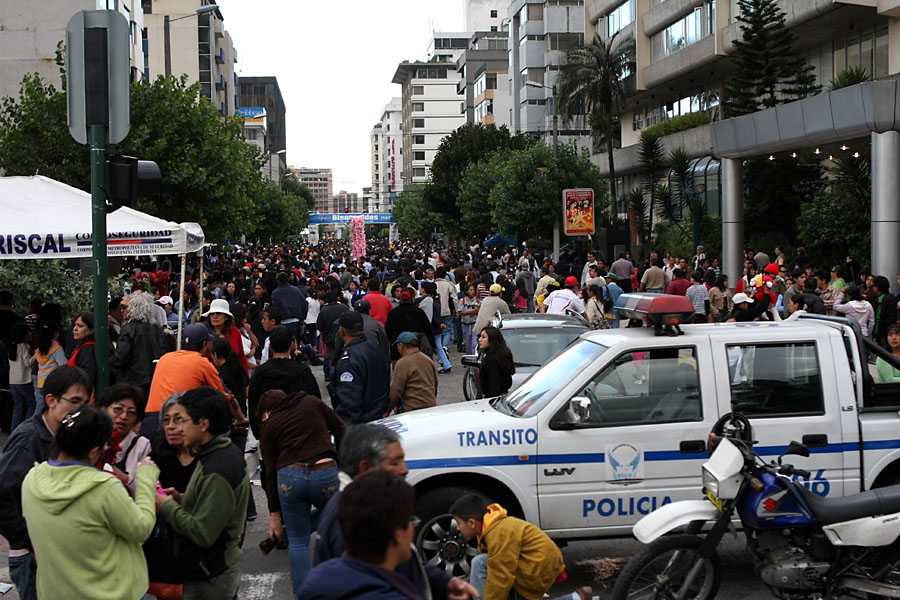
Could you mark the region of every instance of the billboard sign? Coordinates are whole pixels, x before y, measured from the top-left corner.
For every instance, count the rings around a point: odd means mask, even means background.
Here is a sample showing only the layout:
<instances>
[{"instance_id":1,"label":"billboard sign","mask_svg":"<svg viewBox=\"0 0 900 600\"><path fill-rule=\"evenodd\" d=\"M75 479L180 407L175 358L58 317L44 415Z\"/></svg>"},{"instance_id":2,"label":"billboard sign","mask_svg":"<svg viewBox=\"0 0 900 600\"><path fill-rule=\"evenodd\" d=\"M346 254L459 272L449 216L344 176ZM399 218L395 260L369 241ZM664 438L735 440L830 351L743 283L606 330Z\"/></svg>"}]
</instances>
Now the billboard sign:
<instances>
[{"instance_id":1,"label":"billboard sign","mask_svg":"<svg viewBox=\"0 0 900 600\"><path fill-rule=\"evenodd\" d=\"M243 118L245 124L255 123L264 124L267 115L265 107L240 107L235 109L237 114Z\"/></svg>"},{"instance_id":2,"label":"billboard sign","mask_svg":"<svg viewBox=\"0 0 900 600\"><path fill-rule=\"evenodd\" d=\"M571 236L593 235L595 231L594 208L594 190L588 188L563 190L564 235Z\"/></svg>"}]
</instances>

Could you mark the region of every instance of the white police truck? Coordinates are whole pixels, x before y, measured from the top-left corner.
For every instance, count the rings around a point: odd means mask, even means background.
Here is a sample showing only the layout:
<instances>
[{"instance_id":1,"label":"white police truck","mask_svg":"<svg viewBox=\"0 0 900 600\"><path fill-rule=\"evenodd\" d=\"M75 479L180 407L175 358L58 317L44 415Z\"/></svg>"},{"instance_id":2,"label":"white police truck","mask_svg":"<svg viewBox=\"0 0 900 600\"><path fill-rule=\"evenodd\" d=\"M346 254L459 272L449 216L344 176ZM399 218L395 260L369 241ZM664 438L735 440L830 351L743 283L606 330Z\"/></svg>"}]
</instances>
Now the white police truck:
<instances>
[{"instance_id":1,"label":"white police truck","mask_svg":"<svg viewBox=\"0 0 900 600\"><path fill-rule=\"evenodd\" d=\"M709 431L722 414L738 411L751 419L761 456L777 456L795 439L810 447L811 455L794 465L812 473L802 484L821 496L836 496L900 482L900 383L875 383L867 361L870 352L892 361L891 355L863 337L856 322L834 317L804 318L791 323L755 322L680 326L694 311L683 296L626 294L616 304L621 316L641 319L649 326L587 332L552 358L520 386L505 396L432 408L389 418L382 422L401 434L410 472L407 478L417 491L417 514L423 521L416 542L424 560L462 574L475 551L458 533L447 511L454 500L466 493L478 492L540 527L558 541L628 535L639 518L668 503L697 497Z\"/></svg>"}]
</instances>

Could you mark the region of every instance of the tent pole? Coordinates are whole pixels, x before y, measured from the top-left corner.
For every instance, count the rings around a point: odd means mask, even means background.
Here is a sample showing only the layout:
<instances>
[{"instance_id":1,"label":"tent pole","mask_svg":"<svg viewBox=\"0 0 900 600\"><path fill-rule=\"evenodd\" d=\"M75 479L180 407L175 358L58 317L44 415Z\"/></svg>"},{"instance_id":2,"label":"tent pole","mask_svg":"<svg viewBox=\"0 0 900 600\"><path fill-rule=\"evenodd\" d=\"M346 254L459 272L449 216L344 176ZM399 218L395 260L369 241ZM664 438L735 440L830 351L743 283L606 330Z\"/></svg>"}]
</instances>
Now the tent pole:
<instances>
[{"instance_id":1,"label":"tent pole","mask_svg":"<svg viewBox=\"0 0 900 600\"><path fill-rule=\"evenodd\" d=\"M182 343L182 336L184 312L185 270L185 254L181 254L180 257L181 262L180 267L180 292L182 296L181 300L179 303L177 341L176 346L176 350L180 351Z\"/></svg>"},{"instance_id":2,"label":"tent pole","mask_svg":"<svg viewBox=\"0 0 900 600\"><path fill-rule=\"evenodd\" d=\"M199 290L198 290L200 306L202 309L202 297L204 286L204 252L202 247L200 251L199 281Z\"/></svg>"}]
</instances>

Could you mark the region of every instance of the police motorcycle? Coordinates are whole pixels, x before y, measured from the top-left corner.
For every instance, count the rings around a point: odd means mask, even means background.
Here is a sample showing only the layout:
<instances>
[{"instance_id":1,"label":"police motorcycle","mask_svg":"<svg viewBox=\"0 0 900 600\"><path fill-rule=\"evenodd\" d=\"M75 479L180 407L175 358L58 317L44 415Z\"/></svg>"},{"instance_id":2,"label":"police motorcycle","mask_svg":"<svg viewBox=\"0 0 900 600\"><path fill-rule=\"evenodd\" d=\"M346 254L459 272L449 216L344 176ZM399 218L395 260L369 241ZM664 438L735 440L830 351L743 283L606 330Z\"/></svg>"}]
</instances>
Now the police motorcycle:
<instances>
[{"instance_id":1,"label":"police motorcycle","mask_svg":"<svg viewBox=\"0 0 900 600\"><path fill-rule=\"evenodd\" d=\"M648 545L628 563L618 578L612 596L614 600L650 598L697 599L715 598L722 574L716 549L737 514L742 524L756 573L776 597L788 599L900 598L900 484L843 497L821 498L792 479L796 476L809 478L809 472L781 462L786 455L809 456L809 448L793 440L779 460L766 463L753 449L751 422L738 413L728 413L717 422L710 435L710 458L702 467L703 491L707 499L683 501L666 505L641 519L632 530L638 540ZM688 533L664 535L684 527ZM700 535L701 528L711 525L707 533Z\"/></svg>"}]
</instances>

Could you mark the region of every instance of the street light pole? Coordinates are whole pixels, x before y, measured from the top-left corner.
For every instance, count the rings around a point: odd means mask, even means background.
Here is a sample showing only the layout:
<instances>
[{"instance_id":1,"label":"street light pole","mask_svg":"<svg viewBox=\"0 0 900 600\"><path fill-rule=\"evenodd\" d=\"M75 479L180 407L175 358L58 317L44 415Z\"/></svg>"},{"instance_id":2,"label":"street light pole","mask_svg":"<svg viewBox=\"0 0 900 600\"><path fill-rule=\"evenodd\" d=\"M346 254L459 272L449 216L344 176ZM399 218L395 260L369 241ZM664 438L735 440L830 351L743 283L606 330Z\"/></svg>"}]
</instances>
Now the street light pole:
<instances>
[{"instance_id":1,"label":"street light pole","mask_svg":"<svg viewBox=\"0 0 900 600\"><path fill-rule=\"evenodd\" d=\"M553 110L552 114L553 132L553 151L554 169L557 162L558 130L557 90L556 85L552 85L552 105ZM560 212L558 209L554 214L553 237L552 241L553 245L553 260L558 262L560 251Z\"/></svg>"},{"instance_id":2,"label":"street light pole","mask_svg":"<svg viewBox=\"0 0 900 600\"><path fill-rule=\"evenodd\" d=\"M171 77L171 52L170 29L170 23L175 21L200 15L215 11L219 8L216 4L209 4L196 9L194 13L171 19L169 15L164 15L164 73L166 78Z\"/></svg>"}]
</instances>

